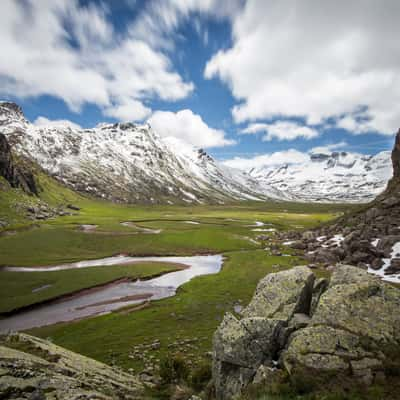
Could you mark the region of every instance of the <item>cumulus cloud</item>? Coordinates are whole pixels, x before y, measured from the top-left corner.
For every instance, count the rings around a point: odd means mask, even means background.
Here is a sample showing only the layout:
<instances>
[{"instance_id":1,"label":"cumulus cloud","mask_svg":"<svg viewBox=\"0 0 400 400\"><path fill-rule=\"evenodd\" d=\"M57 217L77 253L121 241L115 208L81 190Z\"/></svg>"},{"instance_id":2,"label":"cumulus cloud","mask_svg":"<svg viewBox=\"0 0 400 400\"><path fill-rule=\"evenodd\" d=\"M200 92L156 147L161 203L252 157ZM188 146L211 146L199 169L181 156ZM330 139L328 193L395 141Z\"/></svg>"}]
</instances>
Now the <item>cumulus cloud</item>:
<instances>
[{"instance_id":1,"label":"cumulus cloud","mask_svg":"<svg viewBox=\"0 0 400 400\"><path fill-rule=\"evenodd\" d=\"M329 154L336 150L342 149L348 146L348 143L344 141L340 141L342 142L328 144L326 145L315 147L310 150L310 153L316 153Z\"/></svg>"},{"instance_id":2,"label":"cumulus cloud","mask_svg":"<svg viewBox=\"0 0 400 400\"><path fill-rule=\"evenodd\" d=\"M154 130L162 137L174 137L182 140L195 146L207 148L214 147L218 147L235 144L235 142L226 138L224 131L209 127L202 119L200 115L194 114L190 109L187 109L176 112L162 111L157 111L150 117L148 121Z\"/></svg>"},{"instance_id":3,"label":"cumulus cloud","mask_svg":"<svg viewBox=\"0 0 400 400\"><path fill-rule=\"evenodd\" d=\"M233 23L233 44L231 48L218 51L206 65L204 73L206 78L217 77L227 84L239 103L232 110L234 119L239 122L276 117L304 117L308 125L319 124L330 118L340 126L354 133L377 132L383 134L392 134L398 127L400 115L400 49L398 45L400 2L396 0L388 0L383 3L372 0L340 0L333 2L305 0L299 3L288 0L248 0L242 11L237 14Z\"/></svg>"},{"instance_id":4,"label":"cumulus cloud","mask_svg":"<svg viewBox=\"0 0 400 400\"><path fill-rule=\"evenodd\" d=\"M330 154L336 150L342 149L348 146L348 142L343 141L329 144L312 148L306 152L301 152L295 149L292 149L270 153L263 154L252 157L236 157L223 161L222 163L230 167L243 170L248 171L254 168L269 167L277 167L288 164L301 164L310 160L310 154Z\"/></svg>"},{"instance_id":5,"label":"cumulus cloud","mask_svg":"<svg viewBox=\"0 0 400 400\"><path fill-rule=\"evenodd\" d=\"M311 127L303 126L293 122L282 121L278 121L270 124L262 123L255 123L251 124L239 133L246 134L255 134L260 132L264 132L263 141L269 141L275 139L282 140L293 140L298 138L311 139L315 138L319 136L319 132L315 129Z\"/></svg>"},{"instance_id":6,"label":"cumulus cloud","mask_svg":"<svg viewBox=\"0 0 400 400\"><path fill-rule=\"evenodd\" d=\"M151 109L145 106L142 102L132 99L127 98L125 99L121 99L120 103L104 109L104 114L108 116L113 117L121 121L142 120L147 117L151 114Z\"/></svg>"},{"instance_id":7,"label":"cumulus cloud","mask_svg":"<svg viewBox=\"0 0 400 400\"><path fill-rule=\"evenodd\" d=\"M221 163L229 167L248 171L253 168L257 168L267 166L279 166L285 164L299 164L305 162L309 159L309 155L294 149L289 149L289 150L259 155L252 157L247 158L241 157L235 157L229 160L226 160Z\"/></svg>"},{"instance_id":8,"label":"cumulus cloud","mask_svg":"<svg viewBox=\"0 0 400 400\"><path fill-rule=\"evenodd\" d=\"M81 6L78 0L41 1L27 0L23 1L3 0L1 4L0 23L0 45L3 56L0 65L0 94L22 97L49 95L63 99L73 111L79 111L83 104L90 103L101 107L107 115L125 119L141 120L151 112L143 102L147 99L177 100L185 97L195 88L191 82L185 82L179 74L174 71L169 58L146 41L133 35L131 31L116 33L108 17L108 11L104 6L91 3L87 6Z\"/></svg>"},{"instance_id":9,"label":"cumulus cloud","mask_svg":"<svg viewBox=\"0 0 400 400\"><path fill-rule=\"evenodd\" d=\"M41 116L40 116L32 123L37 126L41 127L42 126L44 127L49 126L54 127L58 126L63 127L67 126L73 129L83 129L80 125L69 120L63 120L65 119L57 120L51 120L45 117Z\"/></svg>"}]
</instances>

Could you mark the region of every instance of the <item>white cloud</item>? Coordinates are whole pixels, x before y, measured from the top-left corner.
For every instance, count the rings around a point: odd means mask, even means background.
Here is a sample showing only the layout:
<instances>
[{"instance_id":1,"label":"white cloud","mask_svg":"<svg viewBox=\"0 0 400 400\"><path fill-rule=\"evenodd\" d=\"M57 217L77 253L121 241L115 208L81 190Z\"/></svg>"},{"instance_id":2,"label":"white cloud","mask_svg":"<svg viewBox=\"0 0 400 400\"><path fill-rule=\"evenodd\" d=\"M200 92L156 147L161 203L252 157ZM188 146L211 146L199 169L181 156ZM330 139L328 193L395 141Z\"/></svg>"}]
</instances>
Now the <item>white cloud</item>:
<instances>
[{"instance_id":1,"label":"white cloud","mask_svg":"<svg viewBox=\"0 0 400 400\"><path fill-rule=\"evenodd\" d=\"M232 110L234 119L239 122L276 117L304 117L308 125L320 124L329 118L339 119L338 125L355 133L376 131L382 134L392 134L398 127L400 115L400 48L398 44L400 5L398 0L379 2L372 0L339 0L334 2L305 0L299 3L291 0L248 0L242 12L236 15L233 25L233 45L231 49L218 51L207 64L204 73L206 78L218 77L230 87L234 96L240 102Z\"/></svg>"},{"instance_id":2,"label":"white cloud","mask_svg":"<svg viewBox=\"0 0 400 400\"><path fill-rule=\"evenodd\" d=\"M278 121L271 124L261 123L257 123L251 124L246 128L241 131L242 134L255 134L260 132L264 132L263 141L269 141L274 139L283 140L293 140L299 138L303 138L308 140L315 138L319 136L319 132L315 129L310 127L304 126L298 124L293 122L283 121Z\"/></svg>"},{"instance_id":3,"label":"white cloud","mask_svg":"<svg viewBox=\"0 0 400 400\"><path fill-rule=\"evenodd\" d=\"M310 153L314 153L318 154L320 153L325 154L329 154L336 150L342 149L348 146L348 143L344 141L341 141L341 142L329 144L312 148L310 151Z\"/></svg>"},{"instance_id":4,"label":"white cloud","mask_svg":"<svg viewBox=\"0 0 400 400\"><path fill-rule=\"evenodd\" d=\"M145 106L142 102L132 99L127 98L125 99L121 99L120 103L110 107L104 109L104 114L108 116L113 117L121 121L142 120L147 117L151 114L151 109Z\"/></svg>"},{"instance_id":5,"label":"white cloud","mask_svg":"<svg viewBox=\"0 0 400 400\"><path fill-rule=\"evenodd\" d=\"M285 164L299 164L305 162L309 160L309 154L300 152L294 149L290 149L286 151L282 151L260 155L253 157L248 158L238 157L234 157L233 159L222 161L223 164L230 167L248 171L253 168L257 168L265 166L279 166Z\"/></svg>"},{"instance_id":6,"label":"white cloud","mask_svg":"<svg viewBox=\"0 0 400 400\"><path fill-rule=\"evenodd\" d=\"M22 97L49 95L63 99L73 111L78 111L84 103L95 104L102 108L106 114L127 119L141 119L148 115L150 111L143 103L145 99L179 100L185 97L195 88L191 82L185 82L179 74L173 70L170 59L161 51L155 49L146 41L134 36L131 31L123 33L115 32L108 18L107 9L100 5L80 6L78 0L41 1L27 0L23 1L2 0L0 18L0 45L3 56L0 65L0 94Z\"/></svg>"},{"instance_id":7,"label":"white cloud","mask_svg":"<svg viewBox=\"0 0 400 400\"><path fill-rule=\"evenodd\" d=\"M333 143L322 146L315 147L306 152L301 152L295 149L291 149L283 151L279 151L272 153L263 154L252 157L236 157L223 161L222 163L230 167L248 171L253 168L270 167L277 167L288 164L300 164L308 162L310 159L310 154L330 154L334 151L349 146L346 142L342 141L337 143Z\"/></svg>"},{"instance_id":8,"label":"white cloud","mask_svg":"<svg viewBox=\"0 0 400 400\"><path fill-rule=\"evenodd\" d=\"M157 111L149 118L149 122L154 130L162 137L174 137L182 140L195 146L207 148L212 147L218 147L235 144L235 142L226 138L224 131L215 129L208 126L199 115L193 113L191 110L186 109L176 112L177 113L166 111Z\"/></svg>"},{"instance_id":9,"label":"white cloud","mask_svg":"<svg viewBox=\"0 0 400 400\"><path fill-rule=\"evenodd\" d=\"M34 125L39 126L48 127L46 126L53 127L59 126L61 127L65 127L65 126L69 127L73 129L83 129L80 125L69 120L63 120L65 119L59 120L51 120L45 117L41 116L40 116L34 121Z\"/></svg>"},{"instance_id":10,"label":"white cloud","mask_svg":"<svg viewBox=\"0 0 400 400\"><path fill-rule=\"evenodd\" d=\"M199 14L209 16L213 18L220 19L226 18L231 19L237 14L242 7L243 0L155 0L146 2L134 25L130 28L133 36L138 37L156 47L171 49L175 46L172 36L176 31L180 23L194 14L199 15ZM198 17L191 20L196 31L200 34L201 28ZM205 30L203 38L204 43L208 43L208 34Z\"/></svg>"}]
</instances>

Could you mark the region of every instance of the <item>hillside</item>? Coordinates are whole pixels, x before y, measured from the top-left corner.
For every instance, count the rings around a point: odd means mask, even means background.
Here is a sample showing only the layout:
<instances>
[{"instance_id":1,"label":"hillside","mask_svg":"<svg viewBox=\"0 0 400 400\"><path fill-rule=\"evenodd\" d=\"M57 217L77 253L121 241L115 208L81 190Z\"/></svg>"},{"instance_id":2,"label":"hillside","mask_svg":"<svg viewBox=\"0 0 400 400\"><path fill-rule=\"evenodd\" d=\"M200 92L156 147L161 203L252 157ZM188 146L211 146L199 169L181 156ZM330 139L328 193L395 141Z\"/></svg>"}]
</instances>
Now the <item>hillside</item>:
<instances>
[{"instance_id":1,"label":"hillside","mask_svg":"<svg viewBox=\"0 0 400 400\"><path fill-rule=\"evenodd\" d=\"M18 105L10 102L0 102L0 133L4 134L16 154L32 161L48 174L75 191L115 202L153 204L222 203L245 200L269 200L311 202L364 203L372 200L384 190L392 172L389 152L382 152L374 156L342 152L311 154L309 161L299 164L288 164L255 168L246 172L231 168L217 161L201 148L196 148L173 137L161 138L148 124L138 125L131 123L102 123L91 129L85 129L64 125L37 126L29 122Z\"/></svg>"},{"instance_id":2,"label":"hillside","mask_svg":"<svg viewBox=\"0 0 400 400\"><path fill-rule=\"evenodd\" d=\"M400 283L400 165L400 129L397 134L391 157L393 172L393 177L389 182L385 191L374 200L357 211L349 213L332 223L302 234L296 233L289 234L286 238L297 239L287 244L293 247L306 251L306 256L310 261L327 265L340 262L356 265L388 280L396 283Z\"/></svg>"},{"instance_id":3,"label":"hillside","mask_svg":"<svg viewBox=\"0 0 400 400\"><path fill-rule=\"evenodd\" d=\"M175 140L163 140L147 125L137 125L130 123L101 124L92 129L76 129L69 126L35 126L25 119L21 109L15 103L3 102L0 106L0 132L6 135L15 152L32 160L59 181L76 191L117 202L140 203L185 203L222 202L236 200L260 200L268 198L267 190L259 188L257 183L245 174L222 167L202 149L195 149Z\"/></svg>"}]
</instances>

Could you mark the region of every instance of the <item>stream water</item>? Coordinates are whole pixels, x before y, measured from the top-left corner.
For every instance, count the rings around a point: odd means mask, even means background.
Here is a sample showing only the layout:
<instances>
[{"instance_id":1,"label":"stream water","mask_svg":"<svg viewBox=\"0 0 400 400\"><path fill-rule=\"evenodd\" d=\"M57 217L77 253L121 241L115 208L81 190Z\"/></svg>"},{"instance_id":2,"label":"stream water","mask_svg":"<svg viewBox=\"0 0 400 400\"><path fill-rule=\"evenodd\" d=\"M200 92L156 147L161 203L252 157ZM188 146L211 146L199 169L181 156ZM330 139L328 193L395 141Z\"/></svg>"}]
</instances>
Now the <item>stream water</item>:
<instances>
[{"instance_id":1,"label":"stream water","mask_svg":"<svg viewBox=\"0 0 400 400\"><path fill-rule=\"evenodd\" d=\"M25 330L36 327L71 321L82 318L108 313L119 308L140 303L146 300L154 300L161 299L175 295L177 288L197 276L219 273L222 266L223 260L222 255L193 256L185 257L133 257L120 255L101 259L43 267L5 267L4 270L19 272L56 271L68 269L84 268L98 266L111 267L115 265L120 265L151 261L159 262L183 264L189 268L178 271L171 272L150 280L118 283L98 288L93 291L88 291L69 298L55 300L0 320L0 333L11 331Z\"/></svg>"}]
</instances>

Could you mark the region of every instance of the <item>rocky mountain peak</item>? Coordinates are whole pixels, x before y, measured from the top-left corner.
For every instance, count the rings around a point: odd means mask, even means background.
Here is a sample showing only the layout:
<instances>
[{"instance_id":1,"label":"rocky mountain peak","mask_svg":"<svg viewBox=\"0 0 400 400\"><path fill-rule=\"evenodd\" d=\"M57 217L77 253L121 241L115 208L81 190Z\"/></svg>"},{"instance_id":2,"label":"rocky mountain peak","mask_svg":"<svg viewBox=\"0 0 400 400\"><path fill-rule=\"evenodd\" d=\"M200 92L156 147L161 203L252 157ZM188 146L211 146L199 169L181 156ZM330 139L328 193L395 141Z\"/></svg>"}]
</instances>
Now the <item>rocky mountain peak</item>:
<instances>
[{"instance_id":1,"label":"rocky mountain peak","mask_svg":"<svg viewBox=\"0 0 400 400\"><path fill-rule=\"evenodd\" d=\"M11 119L25 119L23 112L20 106L13 102L3 101L4 102L0 102L0 126L4 123L8 123Z\"/></svg>"},{"instance_id":2,"label":"rocky mountain peak","mask_svg":"<svg viewBox=\"0 0 400 400\"><path fill-rule=\"evenodd\" d=\"M204 151L178 141L169 141L159 136L148 124L140 125L128 122L120 123L104 123L89 129L83 129L66 125L52 125L38 126L26 120L20 108L14 103L0 102L0 130L18 158L32 161L53 177L74 190L113 201L134 203L217 202L236 199L267 199L269 190L259 187L255 180L239 177L233 172L221 167Z\"/></svg>"}]
</instances>

